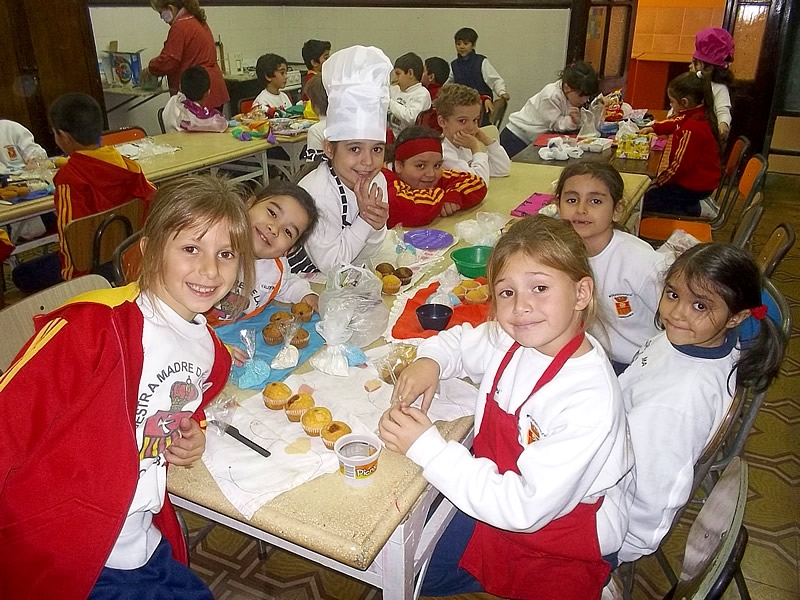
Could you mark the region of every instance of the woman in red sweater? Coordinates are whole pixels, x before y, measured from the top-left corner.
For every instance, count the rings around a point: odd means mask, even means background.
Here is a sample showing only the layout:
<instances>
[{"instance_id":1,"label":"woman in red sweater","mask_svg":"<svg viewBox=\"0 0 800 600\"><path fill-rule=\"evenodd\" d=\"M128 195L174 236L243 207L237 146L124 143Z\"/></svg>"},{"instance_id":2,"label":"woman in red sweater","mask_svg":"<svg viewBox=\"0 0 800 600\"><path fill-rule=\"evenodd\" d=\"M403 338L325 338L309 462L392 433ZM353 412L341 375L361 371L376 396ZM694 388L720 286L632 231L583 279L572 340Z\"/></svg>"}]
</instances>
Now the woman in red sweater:
<instances>
[{"instance_id":1,"label":"woman in red sweater","mask_svg":"<svg viewBox=\"0 0 800 600\"><path fill-rule=\"evenodd\" d=\"M206 22L205 12L200 8L198 0L151 0L152 7L170 27L168 35L161 53L150 61L147 71L156 76L167 76L170 94L174 96L179 90L180 77L187 68L194 66L203 66L207 71L211 81L209 96L204 103L205 107L221 109L223 104L229 100L229 94L221 71L216 60L216 50L212 33Z\"/></svg>"},{"instance_id":2,"label":"woman in red sweater","mask_svg":"<svg viewBox=\"0 0 800 600\"><path fill-rule=\"evenodd\" d=\"M713 194L719 183L721 174L717 124L711 87L711 81L700 73L687 72L673 79L668 86L668 94L674 117L641 129L640 134L655 133L659 135L672 134L671 150L667 169L661 173L644 197L644 211L694 216L701 215L700 201Z\"/></svg>"}]
</instances>

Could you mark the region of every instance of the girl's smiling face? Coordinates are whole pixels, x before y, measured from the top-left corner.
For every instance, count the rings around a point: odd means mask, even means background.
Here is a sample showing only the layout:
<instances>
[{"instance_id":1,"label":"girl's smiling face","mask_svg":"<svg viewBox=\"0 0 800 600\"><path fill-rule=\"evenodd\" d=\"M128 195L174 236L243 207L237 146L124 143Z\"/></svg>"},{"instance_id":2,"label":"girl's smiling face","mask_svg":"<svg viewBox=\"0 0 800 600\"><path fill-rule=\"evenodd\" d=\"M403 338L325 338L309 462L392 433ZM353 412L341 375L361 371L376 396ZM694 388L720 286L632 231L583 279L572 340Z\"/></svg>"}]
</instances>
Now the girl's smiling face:
<instances>
[{"instance_id":1,"label":"girl's smiling face","mask_svg":"<svg viewBox=\"0 0 800 600\"><path fill-rule=\"evenodd\" d=\"M345 186L354 191L359 180L371 181L379 172L383 166L384 162L385 143L372 140L348 140L333 142L325 140L324 145L325 154L330 158L334 171Z\"/></svg>"},{"instance_id":2,"label":"girl's smiling face","mask_svg":"<svg viewBox=\"0 0 800 600\"><path fill-rule=\"evenodd\" d=\"M687 283L683 274L677 273L667 281L659 306L659 316L670 342L677 346L688 345L707 348L718 347L723 344L728 330L737 326L746 316L746 312L733 316L723 298L709 286L698 287Z\"/></svg>"},{"instance_id":3,"label":"girl's smiling face","mask_svg":"<svg viewBox=\"0 0 800 600\"><path fill-rule=\"evenodd\" d=\"M582 312L592 300L593 286L592 278L586 277L576 283L564 272L541 263L526 254L519 252L509 258L493 285L493 306L496 319L501 328L511 337L523 346L533 348L552 357L571 339L579 332L582 320Z\"/></svg>"},{"instance_id":4,"label":"girl's smiling face","mask_svg":"<svg viewBox=\"0 0 800 600\"><path fill-rule=\"evenodd\" d=\"M589 174L571 176L564 184L558 203L559 218L569 221L584 241L590 256L598 255L608 244L613 236L613 224L619 213L619 204L615 202L606 184L600 179Z\"/></svg>"},{"instance_id":5,"label":"girl's smiling face","mask_svg":"<svg viewBox=\"0 0 800 600\"><path fill-rule=\"evenodd\" d=\"M296 198L286 195L279 195L267 199L256 204L249 209L249 213L253 235L254 254L256 258L263 259L277 258L286 255L310 224L308 215Z\"/></svg>"}]
</instances>

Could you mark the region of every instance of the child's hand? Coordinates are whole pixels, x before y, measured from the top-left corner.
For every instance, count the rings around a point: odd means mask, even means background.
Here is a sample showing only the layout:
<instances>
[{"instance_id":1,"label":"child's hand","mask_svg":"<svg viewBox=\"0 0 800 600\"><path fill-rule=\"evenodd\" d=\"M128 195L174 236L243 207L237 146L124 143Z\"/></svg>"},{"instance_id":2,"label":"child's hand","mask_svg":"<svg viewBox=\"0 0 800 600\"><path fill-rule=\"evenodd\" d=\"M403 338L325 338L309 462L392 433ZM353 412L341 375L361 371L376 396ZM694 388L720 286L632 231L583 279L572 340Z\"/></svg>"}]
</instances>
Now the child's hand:
<instances>
[{"instance_id":1,"label":"child's hand","mask_svg":"<svg viewBox=\"0 0 800 600\"><path fill-rule=\"evenodd\" d=\"M446 217L451 215L455 213L460 210L460 206L454 203L446 202L442 204L440 212L440 217Z\"/></svg>"},{"instance_id":2,"label":"child's hand","mask_svg":"<svg viewBox=\"0 0 800 600\"><path fill-rule=\"evenodd\" d=\"M474 153L476 153L482 150L482 145L476 136L461 131L454 133L453 140L456 146L468 148Z\"/></svg>"},{"instance_id":3,"label":"child's hand","mask_svg":"<svg viewBox=\"0 0 800 600\"><path fill-rule=\"evenodd\" d=\"M238 367L241 367L247 361L248 357L246 353L243 349L236 346L229 345L228 348L231 354L233 364Z\"/></svg>"},{"instance_id":4,"label":"child's hand","mask_svg":"<svg viewBox=\"0 0 800 600\"><path fill-rule=\"evenodd\" d=\"M723 148L726 144L730 129L729 124L721 122L718 125L718 131L720 140L720 144Z\"/></svg>"},{"instance_id":5,"label":"child's hand","mask_svg":"<svg viewBox=\"0 0 800 600\"><path fill-rule=\"evenodd\" d=\"M648 135L654 133L654 131L653 127L644 127L640 128L638 133L641 135Z\"/></svg>"},{"instance_id":6,"label":"child's hand","mask_svg":"<svg viewBox=\"0 0 800 600\"><path fill-rule=\"evenodd\" d=\"M494 111L494 104L492 100L493 99L487 98L484 101L484 110L490 114Z\"/></svg>"},{"instance_id":7,"label":"child's hand","mask_svg":"<svg viewBox=\"0 0 800 600\"><path fill-rule=\"evenodd\" d=\"M496 142L492 139L486 134L486 132L479 128L476 133L475 136L478 141L485 146L488 146Z\"/></svg>"},{"instance_id":8,"label":"child's hand","mask_svg":"<svg viewBox=\"0 0 800 600\"><path fill-rule=\"evenodd\" d=\"M415 402L419 396L423 396L421 406L422 412L427 412L437 388L439 380L440 367L434 360L427 358L421 358L416 360L402 371L394 388L391 400L392 404L397 404L409 406Z\"/></svg>"},{"instance_id":9,"label":"child's hand","mask_svg":"<svg viewBox=\"0 0 800 600\"><path fill-rule=\"evenodd\" d=\"M388 218L388 204L383 202L383 193L379 186L375 183L370 184L368 180L362 178L357 181L355 193L359 210L359 216L377 231L386 225Z\"/></svg>"},{"instance_id":10,"label":"child's hand","mask_svg":"<svg viewBox=\"0 0 800 600\"><path fill-rule=\"evenodd\" d=\"M580 123L580 108L576 107L570 107L568 113L568 115L576 125Z\"/></svg>"},{"instance_id":11,"label":"child's hand","mask_svg":"<svg viewBox=\"0 0 800 600\"><path fill-rule=\"evenodd\" d=\"M315 294L309 294L302 298L302 302L309 304L315 312L319 313L319 297Z\"/></svg>"},{"instance_id":12,"label":"child's hand","mask_svg":"<svg viewBox=\"0 0 800 600\"><path fill-rule=\"evenodd\" d=\"M428 429L433 425L425 413L415 407L401 406L394 406L387 410L382 416L379 423L379 433L387 448L393 451L405 454L414 442Z\"/></svg>"},{"instance_id":13,"label":"child's hand","mask_svg":"<svg viewBox=\"0 0 800 600\"><path fill-rule=\"evenodd\" d=\"M185 416L180 422L179 429L182 437L174 441L165 451L164 456L170 464L181 466L189 466L201 458L204 451L206 442L205 435L196 421Z\"/></svg>"}]
</instances>

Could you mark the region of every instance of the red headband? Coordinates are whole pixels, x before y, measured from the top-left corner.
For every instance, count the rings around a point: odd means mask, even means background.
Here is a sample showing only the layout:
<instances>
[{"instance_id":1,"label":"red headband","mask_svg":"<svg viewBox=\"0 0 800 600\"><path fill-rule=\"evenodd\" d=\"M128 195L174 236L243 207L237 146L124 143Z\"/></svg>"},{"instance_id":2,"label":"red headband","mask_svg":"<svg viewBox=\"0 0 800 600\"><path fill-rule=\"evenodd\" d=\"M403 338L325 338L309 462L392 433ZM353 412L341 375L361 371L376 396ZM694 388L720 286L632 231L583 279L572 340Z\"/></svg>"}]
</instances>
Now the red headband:
<instances>
[{"instance_id":1,"label":"red headband","mask_svg":"<svg viewBox=\"0 0 800 600\"><path fill-rule=\"evenodd\" d=\"M767 314L768 307L763 304L758 307L750 309L751 314L755 319L759 321L763 319Z\"/></svg>"},{"instance_id":2,"label":"red headband","mask_svg":"<svg viewBox=\"0 0 800 600\"><path fill-rule=\"evenodd\" d=\"M395 148L395 160L399 160L403 161L424 152L433 152L442 153L442 145L440 140L432 138L416 138L402 143Z\"/></svg>"}]
</instances>

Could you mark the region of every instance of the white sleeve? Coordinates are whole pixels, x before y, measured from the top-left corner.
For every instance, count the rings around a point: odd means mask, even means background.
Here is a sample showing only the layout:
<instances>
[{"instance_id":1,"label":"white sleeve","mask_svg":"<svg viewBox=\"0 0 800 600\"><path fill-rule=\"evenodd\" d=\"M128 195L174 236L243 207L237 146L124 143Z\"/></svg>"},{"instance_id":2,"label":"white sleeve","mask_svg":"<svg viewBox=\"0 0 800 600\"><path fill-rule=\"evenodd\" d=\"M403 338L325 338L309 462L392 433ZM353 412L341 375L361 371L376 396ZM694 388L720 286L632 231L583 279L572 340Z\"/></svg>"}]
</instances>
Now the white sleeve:
<instances>
[{"instance_id":1,"label":"white sleeve","mask_svg":"<svg viewBox=\"0 0 800 600\"><path fill-rule=\"evenodd\" d=\"M324 134L324 126L320 126L320 122L311 126L308 131L306 145L308 149L323 150Z\"/></svg>"},{"instance_id":2,"label":"white sleeve","mask_svg":"<svg viewBox=\"0 0 800 600\"><path fill-rule=\"evenodd\" d=\"M474 383L480 383L489 363L494 355L495 347L488 337L494 335L492 323L485 323L474 328L468 324L453 327L436 335L422 342L419 347L417 353L418 358L430 358L440 365L440 379L448 379L468 376ZM476 348L482 349L484 352L475 352Z\"/></svg>"},{"instance_id":3,"label":"white sleeve","mask_svg":"<svg viewBox=\"0 0 800 600\"><path fill-rule=\"evenodd\" d=\"M487 147L489 174L493 177L506 177L510 175L511 165L511 161L506 151L498 141L495 141Z\"/></svg>"},{"instance_id":4,"label":"white sleeve","mask_svg":"<svg viewBox=\"0 0 800 600\"><path fill-rule=\"evenodd\" d=\"M313 293L311 286L309 281L291 273L288 262L285 258L281 258L283 265L283 271L280 288L274 299L285 303L298 303L306 296Z\"/></svg>"},{"instance_id":5,"label":"white sleeve","mask_svg":"<svg viewBox=\"0 0 800 600\"><path fill-rule=\"evenodd\" d=\"M14 124L12 132L14 143L19 149L25 162L38 158L47 158L47 154L43 147L35 142L33 134L26 127L14 122L9 122Z\"/></svg>"},{"instance_id":6,"label":"white sleeve","mask_svg":"<svg viewBox=\"0 0 800 600\"><path fill-rule=\"evenodd\" d=\"M401 129L415 124L417 117L423 112L427 110L431 107L430 95L425 88L421 88L424 93L416 93L412 95L403 96L401 102L399 97L392 97L389 104L389 110L390 114L400 121L402 125Z\"/></svg>"},{"instance_id":7,"label":"white sleeve","mask_svg":"<svg viewBox=\"0 0 800 600\"><path fill-rule=\"evenodd\" d=\"M732 121L730 93L726 85L712 82L715 112L718 123L724 123L730 126Z\"/></svg>"},{"instance_id":8,"label":"white sleeve","mask_svg":"<svg viewBox=\"0 0 800 600\"><path fill-rule=\"evenodd\" d=\"M494 92L494 98L497 98L506 93L506 86L504 81L496 69L491 64L487 58L484 58L481 68L482 77L484 81Z\"/></svg>"},{"instance_id":9,"label":"white sleeve","mask_svg":"<svg viewBox=\"0 0 800 600\"><path fill-rule=\"evenodd\" d=\"M543 121L548 124L548 129L552 131L564 132L576 130L578 126L567 113L570 107L562 105L557 96L550 94L543 95L539 98L536 109Z\"/></svg>"},{"instance_id":10,"label":"white sleeve","mask_svg":"<svg viewBox=\"0 0 800 600\"><path fill-rule=\"evenodd\" d=\"M482 178L488 187L490 175L490 159L487 152L480 152L471 154L471 158L467 161L460 155L457 148L450 142L446 140L442 145L443 151L443 168L451 170L470 173L478 176Z\"/></svg>"},{"instance_id":11,"label":"white sleeve","mask_svg":"<svg viewBox=\"0 0 800 600\"><path fill-rule=\"evenodd\" d=\"M517 462L520 474L510 470L500 475L496 463L486 458L474 458L468 449L456 442L444 442L434 427L424 433L409 449L407 456L422 467L424 477L464 512L495 527L508 531L528 532L537 531L555 519L570 512L589 495L589 491L612 453L611 433L615 416L612 409L597 411L598 398L605 394L610 402L611 390L592 385L569 390L570 401L549 425L548 434L525 447Z\"/></svg>"}]
</instances>

